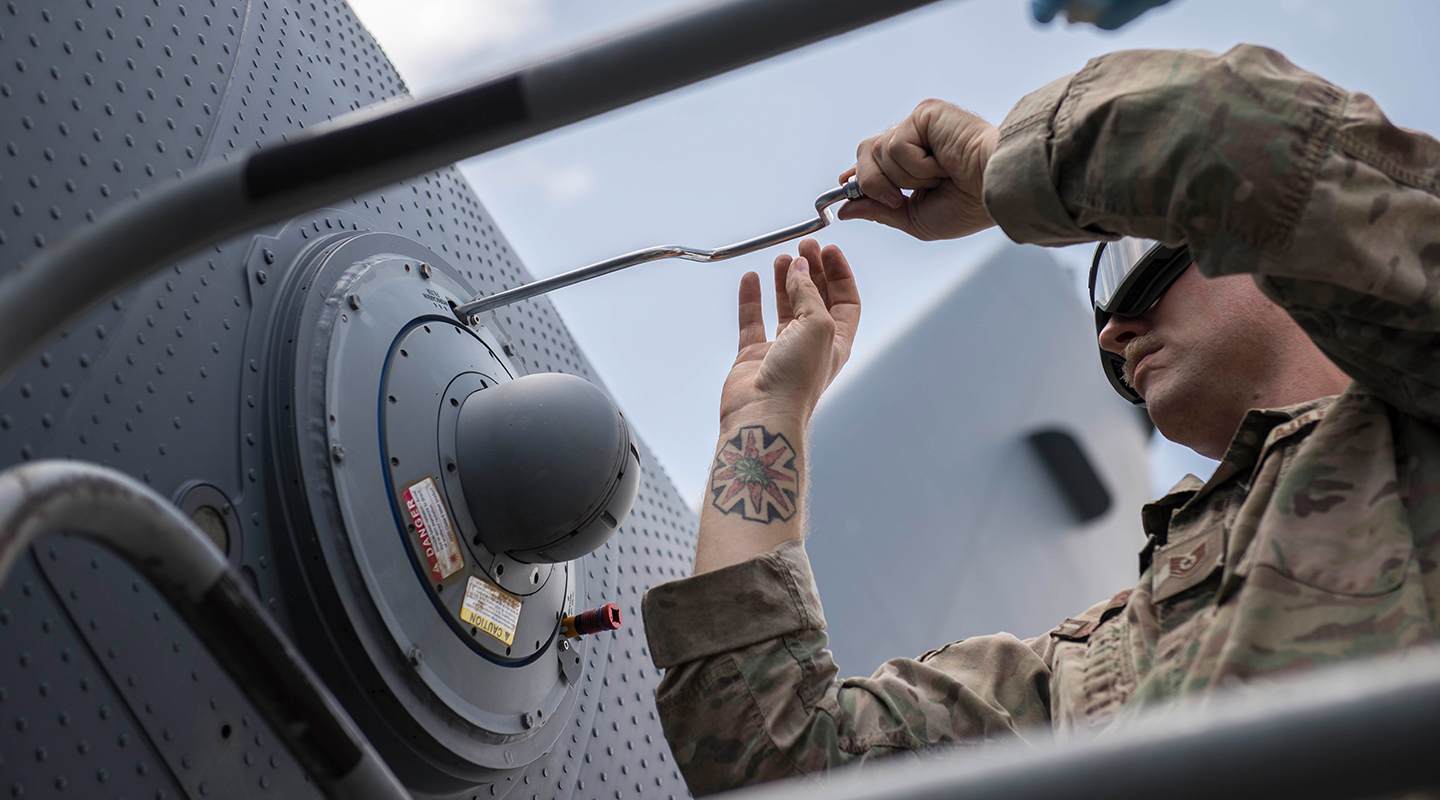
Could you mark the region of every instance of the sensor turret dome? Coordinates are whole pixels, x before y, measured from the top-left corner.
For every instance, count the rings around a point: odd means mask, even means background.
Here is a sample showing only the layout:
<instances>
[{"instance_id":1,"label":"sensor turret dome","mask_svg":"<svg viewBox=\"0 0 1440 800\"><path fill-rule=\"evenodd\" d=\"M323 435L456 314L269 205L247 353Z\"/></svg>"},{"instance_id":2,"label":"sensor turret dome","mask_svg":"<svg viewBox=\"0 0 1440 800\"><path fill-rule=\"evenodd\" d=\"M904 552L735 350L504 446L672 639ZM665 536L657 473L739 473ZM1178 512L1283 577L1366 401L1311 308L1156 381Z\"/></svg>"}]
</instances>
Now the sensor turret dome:
<instances>
[{"instance_id":1,"label":"sensor turret dome","mask_svg":"<svg viewBox=\"0 0 1440 800\"><path fill-rule=\"evenodd\" d=\"M624 416L601 390L579 377L553 372L522 377L471 393L461 407L456 434L456 453L464 496L484 547L526 563L557 563L582 557L605 543L628 514L637 494L640 469L638 452Z\"/></svg>"}]
</instances>

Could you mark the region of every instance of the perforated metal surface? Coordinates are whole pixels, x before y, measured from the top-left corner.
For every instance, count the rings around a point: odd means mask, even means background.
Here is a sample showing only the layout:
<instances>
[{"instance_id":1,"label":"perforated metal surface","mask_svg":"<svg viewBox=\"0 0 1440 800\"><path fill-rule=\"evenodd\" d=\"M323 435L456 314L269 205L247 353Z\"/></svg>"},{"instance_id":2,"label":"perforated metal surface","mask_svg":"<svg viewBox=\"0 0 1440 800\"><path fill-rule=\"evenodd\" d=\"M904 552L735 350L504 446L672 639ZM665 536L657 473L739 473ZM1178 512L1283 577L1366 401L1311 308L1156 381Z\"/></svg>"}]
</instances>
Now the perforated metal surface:
<instances>
[{"instance_id":1,"label":"perforated metal surface","mask_svg":"<svg viewBox=\"0 0 1440 800\"><path fill-rule=\"evenodd\" d=\"M120 202L205 161L273 142L326 118L405 91L398 75L343 2L135 1L16 2L0 7L0 268L6 274L44 245ZM0 467L36 457L72 457L114 466L173 496L193 480L218 486L235 505L243 570L272 613L294 632L305 592L276 562L288 545L265 442L265 352L282 264L267 260L267 244L285 225L222 244L170 268L118 298L57 340L0 393ZM230 682L153 591L116 557L81 540L55 539L36 547L38 562L22 562L0 594L0 785L25 796L236 797L271 793L302 798L315 793ZM642 443L643 482L633 513L610 542L578 564L586 576L582 608L616 601L625 615L625 628L590 640L575 710L553 751L507 780L455 796L574 797L664 797L686 795L654 716L653 691L657 677L645 650L638 601L646 586L687 573L696 522ZM313 231L372 230L405 236L443 255L477 288L492 293L529 277L467 184L450 168L415 178L292 223ZM566 371L600 382L552 306L543 299L507 307L493 320L524 371ZM301 640L322 674L328 668L319 643Z\"/></svg>"}]
</instances>

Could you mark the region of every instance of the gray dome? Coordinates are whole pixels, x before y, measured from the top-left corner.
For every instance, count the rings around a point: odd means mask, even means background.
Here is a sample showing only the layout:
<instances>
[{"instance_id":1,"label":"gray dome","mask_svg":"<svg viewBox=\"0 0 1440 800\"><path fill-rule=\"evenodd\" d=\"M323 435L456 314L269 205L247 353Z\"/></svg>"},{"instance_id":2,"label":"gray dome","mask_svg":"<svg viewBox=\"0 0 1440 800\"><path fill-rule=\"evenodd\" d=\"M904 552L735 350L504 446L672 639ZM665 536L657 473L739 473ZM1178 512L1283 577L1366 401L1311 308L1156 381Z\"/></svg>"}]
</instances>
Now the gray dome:
<instances>
[{"instance_id":1,"label":"gray dome","mask_svg":"<svg viewBox=\"0 0 1440 800\"><path fill-rule=\"evenodd\" d=\"M576 376L546 373L527 376L471 393L462 406L456 434L456 453L465 498L483 544L490 550L526 562L561 562L581 557L604 544L627 515L635 499L639 481L639 457L623 415L600 389Z\"/></svg>"}]
</instances>

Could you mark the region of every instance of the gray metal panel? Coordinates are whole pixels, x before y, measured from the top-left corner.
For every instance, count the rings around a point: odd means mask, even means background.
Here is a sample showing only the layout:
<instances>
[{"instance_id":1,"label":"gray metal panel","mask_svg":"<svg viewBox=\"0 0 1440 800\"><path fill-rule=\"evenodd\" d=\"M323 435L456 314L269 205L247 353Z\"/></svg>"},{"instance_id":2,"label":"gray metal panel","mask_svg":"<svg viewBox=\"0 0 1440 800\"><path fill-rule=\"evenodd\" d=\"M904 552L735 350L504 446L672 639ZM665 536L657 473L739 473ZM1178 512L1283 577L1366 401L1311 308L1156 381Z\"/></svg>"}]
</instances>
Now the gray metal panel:
<instances>
[{"instance_id":1,"label":"gray metal panel","mask_svg":"<svg viewBox=\"0 0 1440 800\"><path fill-rule=\"evenodd\" d=\"M36 548L40 566L93 654L99 657L123 704L135 715L159 757L189 795L211 795L230 785L254 795L271 788L287 797L320 797L271 728L250 707L249 703L206 649L198 643L172 608L146 581L129 578L133 571L117 555L78 538L63 537ZM137 631L166 646L158 653L135 645Z\"/></svg>"},{"instance_id":2,"label":"gray metal panel","mask_svg":"<svg viewBox=\"0 0 1440 800\"><path fill-rule=\"evenodd\" d=\"M811 440L811 537L807 542L825 608L832 649L845 674L868 673L889 657L910 656L967 636L1007 631L1033 637L1135 582L1135 553L1143 544L1137 515L1148 488L1143 433L1132 408L1116 396L1099 371L1092 322L1075 290L1072 277L1040 248L1006 246L962 281L863 369L841 380L816 414ZM1079 525L1058 486L1026 439L1031 433L1051 428L1067 430L1080 444L1114 499L1107 514Z\"/></svg>"},{"instance_id":3,"label":"gray metal panel","mask_svg":"<svg viewBox=\"0 0 1440 800\"><path fill-rule=\"evenodd\" d=\"M40 797L102 791L133 797L180 796L179 782L119 693L119 686L81 635L82 625L61 610L61 602L50 582L37 571L32 556L19 561L0 595L0 662L8 668L0 691L0 755L1 787L13 797Z\"/></svg>"},{"instance_id":4,"label":"gray metal panel","mask_svg":"<svg viewBox=\"0 0 1440 800\"><path fill-rule=\"evenodd\" d=\"M120 3L12 3L0 10L0 266L7 273L43 245L116 203L203 162L283 138L334 115L405 91L401 79L343 2L126 0ZM196 478L214 484L230 499L243 529L243 570L276 618L293 631L295 593L278 569L280 503L268 486L263 370L245 354L263 346L274 292L283 282L266 259L264 239L242 236L174 266L108 305L61 337L0 392L0 466L46 455L87 459L122 469L168 494ZM586 576L582 608L616 601L626 616L622 630L590 638L575 714L552 753L481 795L497 796L523 786L527 797L615 796L617 792L685 795L659 731L651 700L657 678L645 650L637 599L648 585L688 573L696 521L642 443L642 486L633 512L609 543L579 563ZM530 276L456 169L446 167L305 218L315 231L341 224L405 236L443 255L477 288L490 292L524 283ZM517 349L515 358L526 371L564 371L600 382L551 304L542 298L506 308L493 320ZM110 705L145 724L130 740L155 776L170 754L162 735L218 720L238 733L248 712L239 696L212 711L205 702L167 702L120 693ZM298 772L272 769L268 788L235 740L208 735L187 738L188 756L210 774L250 776L210 782L207 797L248 796L267 788L301 796ZM112 619L152 613L153 593L131 591L135 573L86 542L66 542L77 564L102 563L91 590L113 602ZM146 664L181 663L173 648L198 660L200 645L185 629L124 625L105 628L118 649ZM6 779L24 782L31 797L57 777L27 752L40 745L56 753L77 746L61 731L31 727L24 745L0 742ZM39 592L26 602L26 616L83 627L81 612ZM14 699L28 683L17 658L0 660L0 686ZM37 652L45 634L35 627L7 630L4 649ZM217 670L202 669L203 685L219 699L234 693ZM166 796L200 792L198 782L183 774ZM127 675L100 659L94 670L121 684ZM85 718L94 740L107 731L98 719ZM7 594L24 581L19 572L5 587ZM109 767L112 777L134 766Z\"/></svg>"}]
</instances>

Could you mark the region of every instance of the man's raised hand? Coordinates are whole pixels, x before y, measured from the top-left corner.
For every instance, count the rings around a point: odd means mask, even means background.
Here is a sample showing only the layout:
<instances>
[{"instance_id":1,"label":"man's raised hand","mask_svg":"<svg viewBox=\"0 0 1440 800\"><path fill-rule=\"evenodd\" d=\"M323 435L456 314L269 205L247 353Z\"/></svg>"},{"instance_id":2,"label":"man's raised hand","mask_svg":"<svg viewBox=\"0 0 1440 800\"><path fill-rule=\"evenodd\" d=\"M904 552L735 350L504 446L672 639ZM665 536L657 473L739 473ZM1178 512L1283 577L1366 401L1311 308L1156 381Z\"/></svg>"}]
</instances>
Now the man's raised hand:
<instances>
[{"instance_id":1,"label":"man's raised hand","mask_svg":"<svg viewBox=\"0 0 1440 800\"><path fill-rule=\"evenodd\" d=\"M840 248L830 245L822 250L816 241L808 238L800 243L798 259L782 254L773 262L778 322L774 341L768 341L762 314L762 296L759 276L752 272L742 278L739 296L739 345L737 357L721 394L721 427L727 429L745 419L780 416L804 426L821 395L848 359L860 316L860 300L853 274Z\"/></svg>"},{"instance_id":2,"label":"man's raised hand","mask_svg":"<svg viewBox=\"0 0 1440 800\"><path fill-rule=\"evenodd\" d=\"M931 99L921 102L907 118L882 134L864 140L857 149L857 164L839 177L842 183L854 174L868 199L847 202L838 212L839 219L867 219L894 227L924 241L961 237L995 225L983 205L984 171L998 139L998 129L979 117L943 101ZM912 190L908 198L901 190Z\"/></svg>"}]
</instances>

